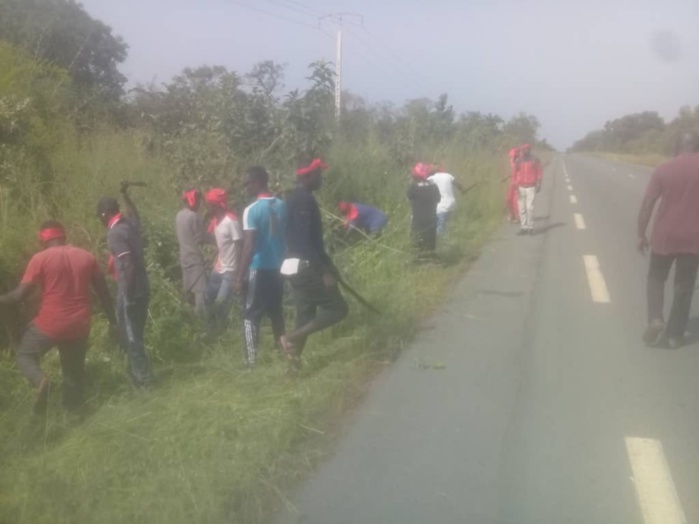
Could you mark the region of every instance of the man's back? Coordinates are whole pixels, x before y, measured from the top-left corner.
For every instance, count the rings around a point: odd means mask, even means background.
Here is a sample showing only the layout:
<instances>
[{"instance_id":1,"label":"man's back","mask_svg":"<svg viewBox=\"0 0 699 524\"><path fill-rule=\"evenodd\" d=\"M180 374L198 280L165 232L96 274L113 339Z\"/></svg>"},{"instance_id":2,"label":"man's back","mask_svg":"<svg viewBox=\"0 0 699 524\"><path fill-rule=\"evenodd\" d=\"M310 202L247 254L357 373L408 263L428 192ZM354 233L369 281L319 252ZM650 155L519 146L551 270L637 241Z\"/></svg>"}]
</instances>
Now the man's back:
<instances>
[{"instance_id":1,"label":"man's back","mask_svg":"<svg viewBox=\"0 0 699 524\"><path fill-rule=\"evenodd\" d=\"M85 250L71 246L54 246L37 253L30 261L21 282L39 286L42 290L42 301L40 310L34 321L37 328L45 335L58 340L69 340L83 338L89 334L91 315L91 287L93 279L100 271L95 257Z\"/></svg>"},{"instance_id":2,"label":"man's back","mask_svg":"<svg viewBox=\"0 0 699 524\"><path fill-rule=\"evenodd\" d=\"M204 239L204 222L202 217L196 212L188 208L183 208L177 213L175 223L177 236L180 249L180 262L183 268L187 268L206 264L200 247Z\"/></svg>"},{"instance_id":3,"label":"man's back","mask_svg":"<svg viewBox=\"0 0 699 524\"><path fill-rule=\"evenodd\" d=\"M452 211L455 206L456 202L454 194L454 181L455 179L450 173L438 172L428 178L428 180L436 184L439 190L441 198L437 210L439 213Z\"/></svg>"},{"instance_id":4,"label":"man's back","mask_svg":"<svg viewBox=\"0 0 699 524\"><path fill-rule=\"evenodd\" d=\"M414 229L419 229L435 227L437 223L437 207L441 199L441 196L438 188L434 183L427 181L412 183L408 191L408 197L412 205L412 216L413 214L412 224Z\"/></svg>"},{"instance_id":5,"label":"man's back","mask_svg":"<svg viewBox=\"0 0 699 524\"><path fill-rule=\"evenodd\" d=\"M286 200L287 208L287 229L286 240L287 256L315 261L321 261L326 259L324 247L322 221L318 205L311 191L303 187L298 187L289 193Z\"/></svg>"},{"instance_id":6,"label":"man's back","mask_svg":"<svg viewBox=\"0 0 699 524\"><path fill-rule=\"evenodd\" d=\"M256 236L253 257L250 268L255 269L280 269L283 260L285 247L286 217L286 205L282 200L272 197L262 197L246 208L243 217L243 230L256 230Z\"/></svg>"},{"instance_id":7,"label":"man's back","mask_svg":"<svg viewBox=\"0 0 699 524\"><path fill-rule=\"evenodd\" d=\"M647 191L647 195L655 199L662 198L656 217L653 233L652 243L653 251L659 254L692 254L699 255L699 153L688 153L681 155L659 166L654 173Z\"/></svg>"}]
</instances>

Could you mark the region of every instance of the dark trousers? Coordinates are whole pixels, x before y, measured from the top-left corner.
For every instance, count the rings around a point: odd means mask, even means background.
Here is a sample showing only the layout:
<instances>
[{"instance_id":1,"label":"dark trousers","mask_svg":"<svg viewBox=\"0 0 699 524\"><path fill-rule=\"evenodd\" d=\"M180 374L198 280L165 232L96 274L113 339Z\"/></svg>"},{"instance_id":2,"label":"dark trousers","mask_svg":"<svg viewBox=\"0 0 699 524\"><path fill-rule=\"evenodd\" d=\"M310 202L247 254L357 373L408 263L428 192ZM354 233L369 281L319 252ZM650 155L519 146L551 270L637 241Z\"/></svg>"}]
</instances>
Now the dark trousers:
<instances>
[{"instance_id":1,"label":"dark trousers","mask_svg":"<svg viewBox=\"0 0 699 524\"><path fill-rule=\"evenodd\" d=\"M671 267L675 262L674 296L670 314L666 328L667 337L681 339L684 335L688 322L693 294L699 266L699 256L683 254L673 255L660 255L652 252L650 260L650 267L647 282L647 294L648 316L649 322L664 319L664 289Z\"/></svg>"},{"instance_id":2,"label":"dark trousers","mask_svg":"<svg viewBox=\"0 0 699 524\"><path fill-rule=\"evenodd\" d=\"M412 234L413 244L419 258L420 257L427 257L432 256L436 249L437 237L437 222L434 225L418 227L413 227Z\"/></svg>"},{"instance_id":3,"label":"dark trousers","mask_svg":"<svg viewBox=\"0 0 699 524\"><path fill-rule=\"evenodd\" d=\"M285 325L283 311L283 300L284 282L279 270L269 269L250 269L248 274L243 316L245 343L245 363L252 366L256 363L260 323L265 314L270 318L275 341L278 341L285 331Z\"/></svg>"},{"instance_id":4,"label":"dark trousers","mask_svg":"<svg viewBox=\"0 0 699 524\"><path fill-rule=\"evenodd\" d=\"M149 359L146 353L144 339L149 300L148 296L140 297L128 305L123 294L118 294L117 299L117 314L120 331L121 346L127 357L129 376L135 386L140 387L149 387L152 379Z\"/></svg>"},{"instance_id":5,"label":"dark trousers","mask_svg":"<svg viewBox=\"0 0 699 524\"><path fill-rule=\"evenodd\" d=\"M296 309L296 329L308 326L307 335L311 334L325 329L340 322L347 316L349 309L347 304L337 286L329 289L324 285L322 269L312 266L300 269L299 273L290 278ZM302 352L305 340L296 344L298 353Z\"/></svg>"},{"instance_id":6,"label":"dark trousers","mask_svg":"<svg viewBox=\"0 0 699 524\"><path fill-rule=\"evenodd\" d=\"M45 376L40 367L40 360L52 347L58 347L63 377L63 402L66 408L75 409L82 404L84 381L84 367L87 348L87 338L70 341L58 341L46 336L32 324L28 328L22 337L16 353L16 361L19 368L22 373L34 387L38 387Z\"/></svg>"}]
</instances>

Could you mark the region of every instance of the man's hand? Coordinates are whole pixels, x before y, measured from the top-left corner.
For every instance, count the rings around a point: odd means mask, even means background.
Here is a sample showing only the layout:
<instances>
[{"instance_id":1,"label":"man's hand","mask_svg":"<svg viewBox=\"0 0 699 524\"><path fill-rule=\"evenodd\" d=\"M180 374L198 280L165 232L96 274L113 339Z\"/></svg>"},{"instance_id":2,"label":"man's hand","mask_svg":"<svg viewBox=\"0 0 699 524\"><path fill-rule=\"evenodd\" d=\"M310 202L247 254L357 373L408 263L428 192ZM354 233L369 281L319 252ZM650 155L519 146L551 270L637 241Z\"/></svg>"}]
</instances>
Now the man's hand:
<instances>
[{"instance_id":1,"label":"man's hand","mask_svg":"<svg viewBox=\"0 0 699 524\"><path fill-rule=\"evenodd\" d=\"M644 236L640 236L637 241L637 245L638 251L642 254L646 254L649 248L649 243L646 237Z\"/></svg>"},{"instance_id":2,"label":"man's hand","mask_svg":"<svg viewBox=\"0 0 699 524\"><path fill-rule=\"evenodd\" d=\"M326 288L326 289L330 290L336 287L337 283L337 279L333 273L327 272L323 274L323 282Z\"/></svg>"},{"instance_id":3,"label":"man's hand","mask_svg":"<svg viewBox=\"0 0 699 524\"><path fill-rule=\"evenodd\" d=\"M237 294L242 294L245 288L245 284L244 279L240 278L236 278L233 283L234 289Z\"/></svg>"}]
</instances>

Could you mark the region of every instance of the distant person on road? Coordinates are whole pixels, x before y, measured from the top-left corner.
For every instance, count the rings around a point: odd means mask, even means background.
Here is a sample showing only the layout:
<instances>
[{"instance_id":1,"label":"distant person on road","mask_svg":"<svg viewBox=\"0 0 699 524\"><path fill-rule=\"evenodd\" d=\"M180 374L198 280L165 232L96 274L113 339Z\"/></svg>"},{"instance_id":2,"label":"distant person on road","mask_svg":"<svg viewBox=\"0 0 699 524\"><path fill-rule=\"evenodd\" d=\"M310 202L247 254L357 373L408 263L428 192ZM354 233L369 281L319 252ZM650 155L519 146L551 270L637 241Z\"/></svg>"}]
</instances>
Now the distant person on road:
<instances>
[{"instance_id":1,"label":"distant person on road","mask_svg":"<svg viewBox=\"0 0 699 524\"><path fill-rule=\"evenodd\" d=\"M184 294L188 297L193 297L196 314L203 318L206 313L207 268L205 258L201 248L206 242L206 229L203 218L199 212L202 200L202 196L199 191L194 189L183 192L184 207L177 213L175 224L180 252L180 264L182 272Z\"/></svg>"},{"instance_id":2,"label":"distant person on road","mask_svg":"<svg viewBox=\"0 0 699 524\"><path fill-rule=\"evenodd\" d=\"M515 223L519 223L520 219L518 203L518 193L515 179L516 169L516 163L518 159L521 146L513 148L509 151L511 174L506 197L506 205L508 213L508 221Z\"/></svg>"},{"instance_id":3,"label":"distant person on road","mask_svg":"<svg viewBox=\"0 0 699 524\"><path fill-rule=\"evenodd\" d=\"M518 208L520 216L520 222L521 228L518 234L522 235L534 233L534 205L536 194L541 190L542 176L543 174L540 160L531 154L531 147L529 144L522 146L519 156L515 164L515 182L518 192Z\"/></svg>"},{"instance_id":4,"label":"distant person on road","mask_svg":"<svg viewBox=\"0 0 699 524\"><path fill-rule=\"evenodd\" d=\"M107 245L113 260L117 283L117 316L119 325L121 345L127 356L129 377L135 386L141 388L149 388L152 381L150 365L145 349L144 339L150 293L150 288L141 236L139 214L128 193L129 183L122 182L121 191L126 207L126 215L121 213L117 200L111 197L104 197L97 203L97 215L107 229Z\"/></svg>"},{"instance_id":5,"label":"distant person on road","mask_svg":"<svg viewBox=\"0 0 699 524\"><path fill-rule=\"evenodd\" d=\"M379 235L386 226L388 221L387 216L380 210L370 206L356 202L352 203L346 202L340 202L337 207L345 217L344 227L347 229L357 229L369 235Z\"/></svg>"},{"instance_id":6,"label":"distant person on road","mask_svg":"<svg viewBox=\"0 0 699 524\"><path fill-rule=\"evenodd\" d=\"M670 348L678 348L683 345L699 266L699 137L693 133L682 135L676 158L659 166L652 175L638 216L638 246L642 253L651 248L650 265L647 281L648 326L643 336L646 345L657 345L665 337ZM664 288L673 262L675 266L674 298L667 324L664 321ZM658 199L660 203L656 215L651 242L647 240L646 231Z\"/></svg>"},{"instance_id":7,"label":"distant person on road","mask_svg":"<svg viewBox=\"0 0 699 524\"><path fill-rule=\"evenodd\" d=\"M22 373L37 390L37 396L34 406L35 413L41 414L46 411L50 387L49 379L40 368L40 359L53 347L58 347L63 375L63 402L66 409L73 410L83 404L84 366L91 324L91 287L95 291L107 316L112 334L117 334L116 318L105 279L94 256L85 250L66 244L66 236L63 226L55 221L47 221L41 227L38 235L44 249L30 259L20 284L16 289L0 297L0 307L24 301L35 289L40 289L42 295L40 310L22 336L16 355L17 366Z\"/></svg>"},{"instance_id":8,"label":"distant person on road","mask_svg":"<svg viewBox=\"0 0 699 524\"><path fill-rule=\"evenodd\" d=\"M429 166L432 173L427 179L438 187L440 195L440 200L437 206L437 234L440 235L444 234L446 229L446 224L454 210L456 206L456 201L454 193L454 186L463 194L466 190L451 174L444 172L443 168L439 167Z\"/></svg>"},{"instance_id":9,"label":"distant person on road","mask_svg":"<svg viewBox=\"0 0 699 524\"><path fill-rule=\"evenodd\" d=\"M229 209L227 192L220 188L214 188L206 193L205 200L213 217L209 225L208 231L214 235L218 251L218 256L207 286L207 303L209 310L210 328L214 334L219 334L228 326L230 311L233 301L235 290L235 277L239 267L242 251L243 235L241 226L237 216Z\"/></svg>"},{"instance_id":10,"label":"distant person on road","mask_svg":"<svg viewBox=\"0 0 699 524\"><path fill-rule=\"evenodd\" d=\"M339 289L337 271L324 247L322 220L319 207L312 193L322 186L322 173L328 166L319 158L309 161L304 158L296 172L298 185L287 197L288 220L286 242L287 253L281 272L289 277L296 305L296 325L294 331L282 337L282 345L293 365L297 366L308 336L342 321L348 315L348 306Z\"/></svg>"},{"instance_id":11,"label":"distant person on road","mask_svg":"<svg viewBox=\"0 0 699 524\"><path fill-rule=\"evenodd\" d=\"M413 168L413 181L408 190L407 197L411 203L412 213L411 227L414 246L417 252L418 260L422 261L435 257L438 219L437 214L437 208L441 200L441 194L436 184L428 180L431 173L430 165L418 162Z\"/></svg>"},{"instance_id":12,"label":"distant person on road","mask_svg":"<svg viewBox=\"0 0 699 524\"><path fill-rule=\"evenodd\" d=\"M281 346L281 338L285 333L285 324L283 310L284 282L280 270L284 258L286 226L286 203L272 195L269 189L269 175L263 167L255 166L248 169L245 176L245 185L248 195L257 199L245 209L243 216L243 243L241 263L236 278L236 290L244 296L244 307L243 316L245 343L244 361L248 367L255 366L257 358L260 323L264 314L270 318L275 342Z\"/></svg>"}]
</instances>

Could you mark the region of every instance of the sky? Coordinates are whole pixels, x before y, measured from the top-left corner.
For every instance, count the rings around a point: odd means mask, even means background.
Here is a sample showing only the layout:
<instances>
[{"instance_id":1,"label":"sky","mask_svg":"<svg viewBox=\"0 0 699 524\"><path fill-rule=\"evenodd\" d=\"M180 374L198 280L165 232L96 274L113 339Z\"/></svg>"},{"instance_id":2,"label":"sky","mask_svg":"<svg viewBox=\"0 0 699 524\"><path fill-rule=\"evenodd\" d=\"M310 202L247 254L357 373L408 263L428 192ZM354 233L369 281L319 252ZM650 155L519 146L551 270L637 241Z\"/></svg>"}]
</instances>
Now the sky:
<instances>
[{"instance_id":1,"label":"sky","mask_svg":"<svg viewBox=\"0 0 699 524\"><path fill-rule=\"evenodd\" d=\"M536 116L542 124L541 136L561 149L612 119L637 111L654 110L667 119L674 117L682 105L699 105L699 1L691 0L375 0L81 0L88 12L108 25L130 45L128 60L120 67L131 83L166 82L186 67L219 64L243 74L256 63L267 59L287 65L285 85L289 89L303 86L309 63L320 59L335 62L337 25L331 19L317 20L322 14L347 13L343 27L343 88L376 103L387 101L399 105L410 99L447 94L457 112L476 111L510 117L522 111Z\"/></svg>"}]
</instances>

